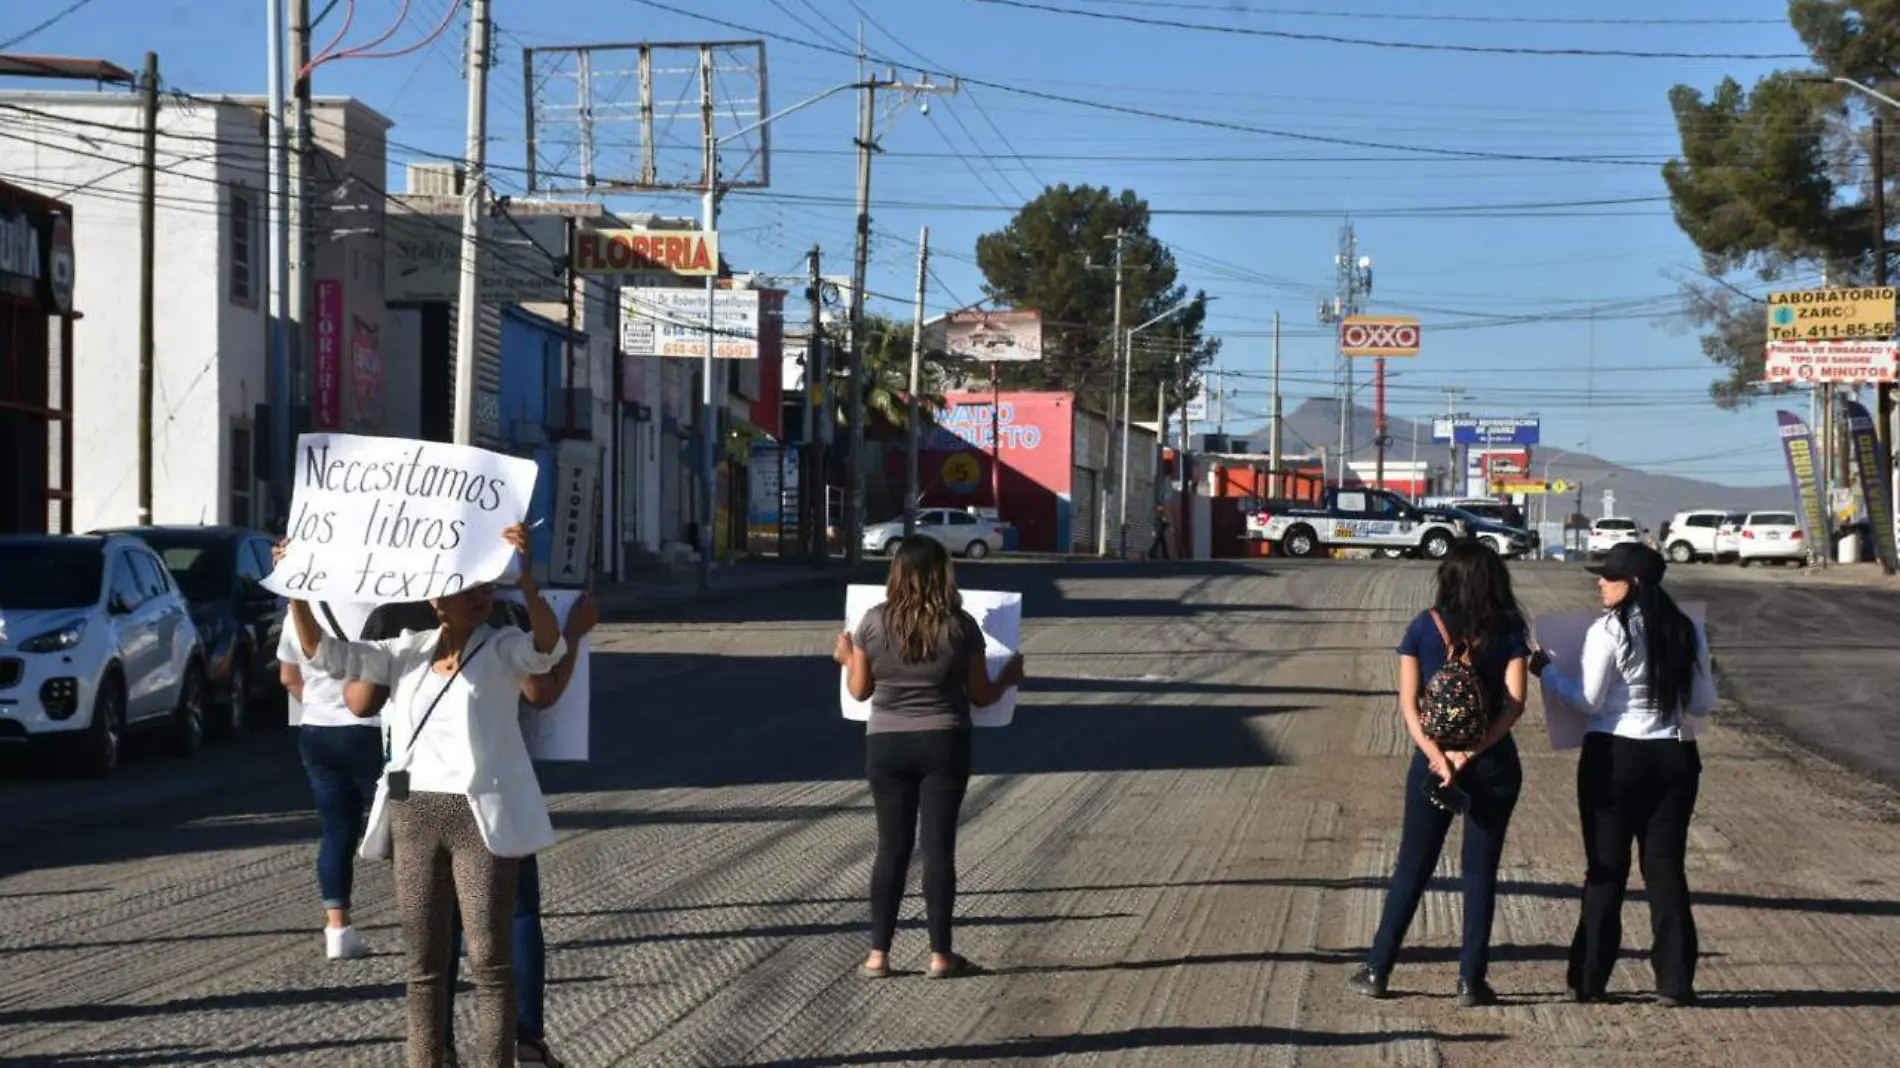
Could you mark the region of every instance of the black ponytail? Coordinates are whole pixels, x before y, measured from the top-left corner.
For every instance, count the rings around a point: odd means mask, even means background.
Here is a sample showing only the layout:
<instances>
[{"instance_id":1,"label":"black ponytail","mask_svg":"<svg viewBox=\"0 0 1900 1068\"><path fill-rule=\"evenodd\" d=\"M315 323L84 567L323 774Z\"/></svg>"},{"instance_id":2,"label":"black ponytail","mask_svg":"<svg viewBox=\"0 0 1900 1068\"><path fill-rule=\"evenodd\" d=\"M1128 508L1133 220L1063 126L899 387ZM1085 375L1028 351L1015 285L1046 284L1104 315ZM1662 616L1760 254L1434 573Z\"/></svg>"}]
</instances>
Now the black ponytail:
<instances>
[{"instance_id":1,"label":"black ponytail","mask_svg":"<svg viewBox=\"0 0 1900 1068\"><path fill-rule=\"evenodd\" d=\"M1698 641L1694 623L1660 584L1640 582L1632 583L1632 591L1615 610L1619 620L1634 641L1637 636L1631 620L1632 613L1640 615L1645 657L1646 684L1659 712L1670 716L1688 708L1700 668Z\"/></svg>"}]
</instances>

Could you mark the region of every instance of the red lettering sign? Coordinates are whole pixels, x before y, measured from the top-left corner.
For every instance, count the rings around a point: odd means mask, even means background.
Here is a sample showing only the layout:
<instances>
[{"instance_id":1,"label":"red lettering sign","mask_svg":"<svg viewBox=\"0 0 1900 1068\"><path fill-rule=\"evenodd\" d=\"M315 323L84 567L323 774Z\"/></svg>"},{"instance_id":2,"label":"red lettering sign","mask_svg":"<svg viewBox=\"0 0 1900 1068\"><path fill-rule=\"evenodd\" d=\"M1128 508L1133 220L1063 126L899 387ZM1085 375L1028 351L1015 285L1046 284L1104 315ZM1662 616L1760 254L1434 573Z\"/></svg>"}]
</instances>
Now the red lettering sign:
<instances>
[{"instance_id":1,"label":"red lettering sign","mask_svg":"<svg viewBox=\"0 0 1900 1068\"><path fill-rule=\"evenodd\" d=\"M717 234L697 231L627 230L581 231L574 242L572 259L575 272L586 274L623 274L647 272L665 272L683 276L706 276L715 274L719 260Z\"/></svg>"}]
</instances>

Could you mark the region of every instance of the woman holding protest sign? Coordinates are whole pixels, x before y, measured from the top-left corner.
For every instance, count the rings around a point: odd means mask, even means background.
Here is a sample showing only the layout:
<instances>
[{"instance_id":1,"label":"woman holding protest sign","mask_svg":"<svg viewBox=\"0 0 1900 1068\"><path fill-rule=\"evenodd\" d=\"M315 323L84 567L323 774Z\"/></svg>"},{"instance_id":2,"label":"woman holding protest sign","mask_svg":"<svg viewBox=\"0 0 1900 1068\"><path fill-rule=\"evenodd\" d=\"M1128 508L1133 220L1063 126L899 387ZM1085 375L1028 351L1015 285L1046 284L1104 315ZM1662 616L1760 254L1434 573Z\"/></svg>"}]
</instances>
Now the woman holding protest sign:
<instances>
[{"instance_id":1,"label":"woman holding protest sign","mask_svg":"<svg viewBox=\"0 0 1900 1068\"><path fill-rule=\"evenodd\" d=\"M1702 766L1695 736L1697 723L1716 709L1718 697L1705 630L1680 608L1661 584L1668 564L1656 549L1622 543L1594 568L1605 613L1586 633L1580 664L1558 666L1540 649L1530 667L1541 678L1547 704L1560 702L1588 717L1576 784L1588 864L1581 913L1569 955L1568 990L1576 1002L1602 999L1621 948L1621 911L1635 842L1650 903L1657 1002L1667 1008L1692 1004L1699 946L1686 877L1686 851Z\"/></svg>"},{"instance_id":2,"label":"woman holding protest sign","mask_svg":"<svg viewBox=\"0 0 1900 1068\"><path fill-rule=\"evenodd\" d=\"M1379 927L1366 964L1351 980L1351 989L1370 997L1385 998L1389 976L1455 819L1462 813L1465 825L1462 860L1464 923L1458 998L1464 1008L1497 1003L1487 976L1497 880L1505 834L1522 786L1522 768L1511 730L1522 713L1527 689L1528 629L1502 558L1479 542L1467 540L1454 545L1439 567L1434 605L1411 622L1399 646L1399 711L1417 748L1405 784L1401 840Z\"/></svg>"},{"instance_id":3,"label":"woman holding protest sign","mask_svg":"<svg viewBox=\"0 0 1900 1068\"><path fill-rule=\"evenodd\" d=\"M951 930L955 891L955 846L958 816L971 772L971 708L994 704L1023 678L1023 656L1015 655L995 681L989 677L983 632L961 605L948 552L935 539L915 535L902 540L890 566L885 602L869 610L854 633L840 633L833 658L848 669L848 689L855 700L872 702L867 731L867 771L876 810L878 841L871 888L872 948L860 971L869 978L890 975L889 955L912 852L922 823L924 896L932 955L927 977L944 978L973 974L981 970L953 950Z\"/></svg>"},{"instance_id":4,"label":"woman holding protest sign","mask_svg":"<svg viewBox=\"0 0 1900 1068\"><path fill-rule=\"evenodd\" d=\"M519 869L513 925L513 968L517 991L517 1063L520 1068L562 1068L548 1044L545 1025L546 949L541 910L543 891L537 857L522 857ZM571 607L562 630L567 648L560 662L548 672L523 681L521 697L529 706L546 710L559 702L570 683L582 642L599 622L598 602L589 594L582 593ZM372 612L363 628L364 641L386 640L437 628L441 623L434 606L424 601L384 605ZM390 696L388 687L353 680L345 686L345 700L351 713L365 717L378 715ZM490 627L525 629L529 626L524 608L512 601L496 601L489 620ZM444 1042L454 1065L453 1014L444 1020ZM450 959L445 982L453 988L460 949ZM453 931L459 948L462 938L462 921L458 910Z\"/></svg>"},{"instance_id":5,"label":"woman holding protest sign","mask_svg":"<svg viewBox=\"0 0 1900 1068\"><path fill-rule=\"evenodd\" d=\"M518 723L519 698L526 679L555 669L567 648L557 619L524 562L520 579L532 630L490 627L493 589L488 583L433 600L440 627L379 642L343 641L322 632L307 600L291 602L299 646L312 664L336 676L389 687L391 695L384 711L392 748L365 839L365 854L392 851L408 966L408 1063L411 1068L441 1068L446 1058L443 1025L452 991L445 980L454 950L453 926L457 907L466 920L467 949L477 996L477 1066L503 1068L516 1062L517 990L512 972L512 931L520 860L554 843L553 830ZM517 523L503 535L524 561L529 557L529 532Z\"/></svg>"}]
</instances>

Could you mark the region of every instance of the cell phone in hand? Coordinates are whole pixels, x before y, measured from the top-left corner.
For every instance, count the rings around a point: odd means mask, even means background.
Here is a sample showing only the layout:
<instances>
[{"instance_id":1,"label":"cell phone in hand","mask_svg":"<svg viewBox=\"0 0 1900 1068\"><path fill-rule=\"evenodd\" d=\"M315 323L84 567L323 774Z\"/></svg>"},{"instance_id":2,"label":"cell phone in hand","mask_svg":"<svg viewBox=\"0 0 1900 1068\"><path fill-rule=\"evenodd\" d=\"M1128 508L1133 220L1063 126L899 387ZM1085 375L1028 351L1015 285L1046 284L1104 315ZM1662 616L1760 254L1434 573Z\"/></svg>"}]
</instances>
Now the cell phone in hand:
<instances>
[{"instance_id":1,"label":"cell phone in hand","mask_svg":"<svg viewBox=\"0 0 1900 1068\"><path fill-rule=\"evenodd\" d=\"M1424 793L1428 801L1441 810L1456 814L1463 814L1470 809L1470 796L1454 784L1447 784L1433 779L1425 784Z\"/></svg>"}]
</instances>

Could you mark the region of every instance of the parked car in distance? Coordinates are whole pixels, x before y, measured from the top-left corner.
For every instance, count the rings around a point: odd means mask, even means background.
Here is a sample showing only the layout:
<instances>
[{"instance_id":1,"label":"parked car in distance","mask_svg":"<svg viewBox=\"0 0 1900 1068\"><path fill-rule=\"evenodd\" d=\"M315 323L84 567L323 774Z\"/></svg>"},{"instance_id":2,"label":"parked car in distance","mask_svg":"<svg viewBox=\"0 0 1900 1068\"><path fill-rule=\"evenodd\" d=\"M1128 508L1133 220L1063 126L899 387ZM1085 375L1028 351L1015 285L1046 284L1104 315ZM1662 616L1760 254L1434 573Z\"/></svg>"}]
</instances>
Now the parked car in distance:
<instances>
[{"instance_id":1,"label":"parked car in distance","mask_svg":"<svg viewBox=\"0 0 1900 1068\"><path fill-rule=\"evenodd\" d=\"M1586 552L1589 559L1595 561L1600 559L1619 543L1641 543L1644 532L1634 519L1622 518L1603 518L1594 521L1589 530L1586 542Z\"/></svg>"},{"instance_id":2,"label":"parked car in distance","mask_svg":"<svg viewBox=\"0 0 1900 1068\"><path fill-rule=\"evenodd\" d=\"M1534 546L1534 541L1529 531L1462 506L1442 506L1423 509L1426 515L1441 515L1464 523L1469 536L1482 543L1506 559L1527 555Z\"/></svg>"},{"instance_id":3,"label":"parked car in distance","mask_svg":"<svg viewBox=\"0 0 1900 1068\"><path fill-rule=\"evenodd\" d=\"M1671 562L1681 564L1704 561L1724 562L1739 550L1732 537L1723 535L1724 526L1735 527L1743 517L1739 514L1713 509L1697 509L1677 513L1668 523L1662 551Z\"/></svg>"},{"instance_id":4,"label":"parked car in distance","mask_svg":"<svg viewBox=\"0 0 1900 1068\"><path fill-rule=\"evenodd\" d=\"M136 537L157 552L186 599L205 653L214 714L207 728L216 738L240 735L251 723L253 711L282 708L284 696L276 657L284 614L284 601L260 585L272 568L272 537L264 532L232 526L158 526L101 532Z\"/></svg>"},{"instance_id":5,"label":"parked car in distance","mask_svg":"<svg viewBox=\"0 0 1900 1068\"><path fill-rule=\"evenodd\" d=\"M1739 564L1746 567L1758 562L1769 562L1805 566L1808 562L1808 548L1797 517L1789 512L1756 512L1745 515L1739 534Z\"/></svg>"},{"instance_id":6,"label":"parked car in distance","mask_svg":"<svg viewBox=\"0 0 1900 1068\"><path fill-rule=\"evenodd\" d=\"M1005 540L1002 527L997 523L980 519L970 512L954 509L932 508L919 511L917 532L941 542L951 554L980 559L1003 549ZM894 520L865 527L860 548L869 553L893 554L904 536L905 521L900 517Z\"/></svg>"},{"instance_id":7,"label":"parked car in distance","mask_svg":"<svg viewBox=\"0 0 1900 1068\"><path fill-rule=\"evenodd\" d=\"M198 635L183 597L159 557L138 539L95 535L0 536L0 702L0 746L52 749L89 775L107 776L117 769L128 732L164 730L174 752L185 756L197 751L203 735L207 697L207 673Z\"/></svg>"}]
</instances>

